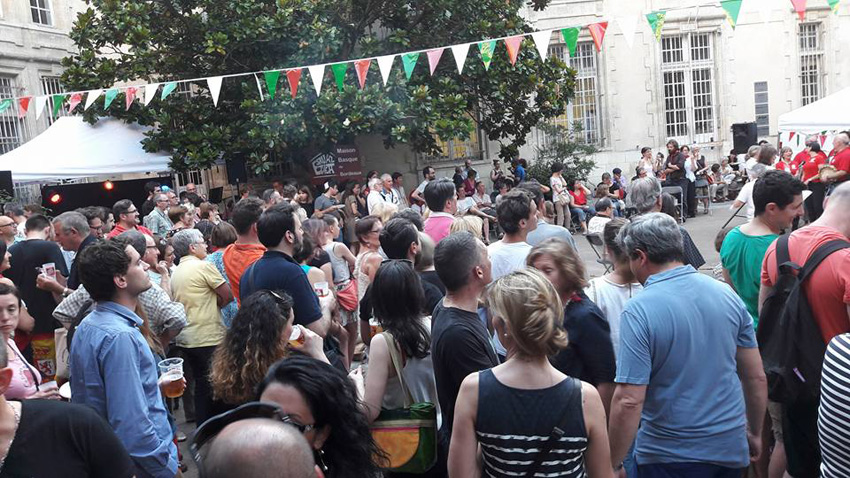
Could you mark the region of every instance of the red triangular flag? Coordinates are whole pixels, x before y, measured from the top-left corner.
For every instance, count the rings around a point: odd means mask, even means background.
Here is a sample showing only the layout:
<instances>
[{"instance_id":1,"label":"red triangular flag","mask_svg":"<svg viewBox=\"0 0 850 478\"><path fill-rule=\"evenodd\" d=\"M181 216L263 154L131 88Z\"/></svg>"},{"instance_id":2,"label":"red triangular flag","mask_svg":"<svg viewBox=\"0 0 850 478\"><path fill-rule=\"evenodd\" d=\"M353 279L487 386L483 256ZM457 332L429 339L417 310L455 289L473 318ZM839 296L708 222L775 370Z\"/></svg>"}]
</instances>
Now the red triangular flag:
<instances>
[{"instance_id":1,"label":"red triangular flag","mask_svg":"<svg viewBox=\"0 0 850 478\"><path fill-rule=\"evenodd\" d=\"M371 61L371 59L360 60L354 61L354 65L355 69L361 89L363 89L365 86L366 79Z\"/></svg>"},{"instance_id":2,"label":"red triangular flag","mask_svg":"<svg viewBox=\"0 0 850 478\"><path fill-rule=\"evenodd\" d=\"M82 97L81 93L75 93L71 95L69 102L69 109L68 107L69 114L72 114L74 109L77 105L81 103L82 99Z\"/></svg>"},{"instance_id":3,"label":"red triangular flag","mask_svg":"<svg viewBox=\"0 0 850 478\"><path fill-rule=\"evenodd\" d=\"M521 43L524 37L523 35L518 35L509 37L504 40L509 56L510 61L512 65L515 65L518 54L520 49Z\"/></svg>"},{"instance_id":4,"label":"red triangular flag","mask_svg":"<svg viewBox=\"0 0 850 478\"><path fill-rule=\"evenodd\" d=\"M806 8L807 0L790 0L793 6L799 17L800 21L804 21L805 19Z\"/></svg>"},{"instance_id":5,"label":"red triangular flag","mask_svg":"<svg viewBox=\"0 0 850 478\"><path fill-rule=\"evenodd\" d=\"M137 89L136 87L127 87L125 90L125 110L129 110L130 107L135 99L136 95Z\"/></svg>"},{"instance_id":6,"label":"red triangular flag","mask_svg":"<svg viewBox=\"0 0 850 478\"><path fill-rule=\"evenodd\" d=\"M294 99L297 93L298 87L302 73L302 68L297 69L287 70L286 74L291 91L291 97Z\"/></svg>"},{"instance_id":7,"label":"red triangular flag","mask_svg":"<svg viewBox=\"0 0 850 478\"><path fill-rule=\"evenodd\" d=\"M25 117L28 110L29 105L32 98L31 96L26 96L28 97L23 97L18 100L19 107L18 116L19 119Z\"/></svg>"},{"instance_id":8,"label":"red triangular flag","mask_svg":"<svg viewBox=\"0 0 850 478\"><path fill-rule=\"evenodd\" d=\"M601 46L608 26L608 22L600 22L588 26L589 30L598 52L601 51Z\"/></svg>"},{"instance_id":9,"label":"red triangular flag","mask_svg":"<svg viewBox=\"0 0 850 478\"><path fill-rule=\"evenodd\" d=\"M796 134L796 133L792 131L792 132L789 133L789 142L793 140Z\"/></svg>"},{"instance_id":10,"label":"red triangular flag","mask_svg":"<svg viewBox=\"0 0 850 478\"><path fill-rule=\"evenodd\" d=\"M823 134L822 133L819 137L822 148L823 147L827 138L827 136Z\"/></svg>"}]
</instances>

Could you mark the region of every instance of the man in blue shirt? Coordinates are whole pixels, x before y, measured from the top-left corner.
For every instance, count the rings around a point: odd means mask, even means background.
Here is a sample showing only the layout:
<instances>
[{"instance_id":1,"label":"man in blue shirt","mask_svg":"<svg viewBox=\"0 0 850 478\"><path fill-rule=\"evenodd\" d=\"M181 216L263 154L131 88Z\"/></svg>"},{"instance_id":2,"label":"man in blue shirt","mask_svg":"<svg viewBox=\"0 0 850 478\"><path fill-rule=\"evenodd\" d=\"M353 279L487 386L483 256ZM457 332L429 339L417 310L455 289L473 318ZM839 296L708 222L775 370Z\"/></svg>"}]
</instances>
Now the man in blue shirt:
<instances>
[{"instance_id":1,"label":"man in blue shirt","mask_svg":"<svg viewBox=\"0 0 850 478\"><path fill-rule=\"evenodd\" d=\"M74 334L70 355L71 387L74 402L90 406L109 423L134 461L138 477L171 478L176 475L178 467L177 450L172 440L172 432L158 384L157 363L149 346L139 330L144 321L134 313L139 295L152 286L139 253L132 247L107 241L92 244L83 251L78 259L81 282L96 303L96 309L84 319Z\"/></svg>"},{"instance_id":2,"label":"man in blue shirt","mask_svg":"<svg viewBox=\"0 0 850 478\"><path fill-rule=\"evenodd\" d=\"M622 315L616 382L609 425L612 463L618 470L636 434L635 456L640 477L740 477L744 468L761 453L761 430L765 415L767 394L766 381L750 317L744 304L731 288L685 265L682 236L674 219L661 213L650 213L638 217L622 229L618 238L629 257L632 271L644 287L643 292L628 301ZM698 302L707 297L712 298L708 304Z\"/></svg>"}]
</instances>

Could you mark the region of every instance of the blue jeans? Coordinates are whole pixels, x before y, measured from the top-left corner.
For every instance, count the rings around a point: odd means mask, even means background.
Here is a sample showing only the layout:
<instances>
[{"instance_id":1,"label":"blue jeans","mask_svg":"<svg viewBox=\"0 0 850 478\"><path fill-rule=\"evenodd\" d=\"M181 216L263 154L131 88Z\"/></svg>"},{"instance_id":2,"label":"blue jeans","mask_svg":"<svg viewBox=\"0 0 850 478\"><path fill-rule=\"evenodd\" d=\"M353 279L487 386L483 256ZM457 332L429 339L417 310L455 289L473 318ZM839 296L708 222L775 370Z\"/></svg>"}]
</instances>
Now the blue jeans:
<instances>
[{"instance_id":1,"label":"blue jeans","mask_svg":"<svg viewBox=\"0 0 850 478\"><path fill-rule=\"evenodd\" d=\"M746 468L729 468L717 465L704 463L658 463L654 464L642 465L638 464L638 478L740 478Z\"/></svg>"},{"instance_id":2,"label":"blue jeans","mask_svg":"<svg viewBox=\"0 0 850 478\"><path fill-rule=\"evenodd\" d=\"M585 222L590 217L595 216L596 212L593 206L588 206L586 210L582 208L578 207L570 207L571 214L579 219L580 222Z\"/></svg>"}]
</instances>

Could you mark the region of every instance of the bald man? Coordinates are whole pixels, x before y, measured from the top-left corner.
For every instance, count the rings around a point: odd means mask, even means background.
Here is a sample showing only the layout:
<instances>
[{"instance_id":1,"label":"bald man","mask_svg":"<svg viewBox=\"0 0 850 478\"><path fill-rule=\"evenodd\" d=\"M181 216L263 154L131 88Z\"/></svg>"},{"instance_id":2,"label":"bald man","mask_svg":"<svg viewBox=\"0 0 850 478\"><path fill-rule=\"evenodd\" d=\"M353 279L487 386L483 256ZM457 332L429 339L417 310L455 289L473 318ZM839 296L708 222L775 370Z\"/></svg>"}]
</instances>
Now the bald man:
<instances>
[{"instance_id":1,"label":"bald man","mask_svg":"<svg viewBox=\"0 0 850 478\"><path fill-rule=\"evenodd\" d=\"M850 137L847 133L843 132L836 135L833 141L833 149L829 156L829 163L836 168L836 171L827 174L825 179L829 182L841 183L850 178L850 151Z\"/></svg>"},{"instance_id":2,"label":"bald man","mask_svg":"<svg viewBox=\"0 0 850 478\"><path fill-rule=\"evenodd\" d=\"M323 474L315 463L312 450L304 437L295 427L276 420L263 418L254 418L235 422L225 427L214 439L204 460L205 476L209 478L226 478L238 476L242 478L324 478Z\"/></svg>"}]
</instances>

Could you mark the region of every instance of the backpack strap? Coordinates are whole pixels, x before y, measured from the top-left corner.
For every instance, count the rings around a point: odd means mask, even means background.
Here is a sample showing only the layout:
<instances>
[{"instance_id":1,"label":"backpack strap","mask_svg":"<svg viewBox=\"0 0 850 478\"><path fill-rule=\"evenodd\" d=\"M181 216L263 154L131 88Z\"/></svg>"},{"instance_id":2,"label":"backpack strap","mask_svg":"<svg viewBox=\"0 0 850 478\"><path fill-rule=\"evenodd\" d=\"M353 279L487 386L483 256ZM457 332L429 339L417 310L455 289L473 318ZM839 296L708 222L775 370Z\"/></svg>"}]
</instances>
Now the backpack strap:
<instances>
[{"instance_id":1,"label":"backpack strap","mask_svg":"<svg viewBox=\"0 0 850 478\"><path fill-rule=\"evenodd\" d=\"M788 242L789 244L790 233L780 236L777 240L775 251L777 263L777 275L783 274L783 267L791 264L789 247Z\"/></svg>"},{"instance_id":2,"label":"backpack strap","mask_svg":"<svg viewBox=\"0 0 850 478\"><path fill-rule=\"evenodd\" d=\"M570 381L570 389L569 394L566 400L567 406L567 410L562 415L558 423L553 429L548 438L542 445L535 458L525 475L526 478L533 478L543 464L543 460L547 457L555 445L565 434L566 427L568 419L572 416L569 412L569 407L577 398L581 403L582 397L582 393L581 382L574 378L568 378Z\"/></svg>"},{"instance_id":3,"label":"backpack strap","mask_svg":"<svg viewBox=\"0 0 850 478\"><path fill-rule=\"evenodd\" d=\"M842 239L834 239L818 247L806 262L801 271L799 277L799 281L802 282L806 280L810 274L812 274L822 261L826 259L831 254L840 250L850 247L850 242Z\"/></svg>"}]
</instances>

